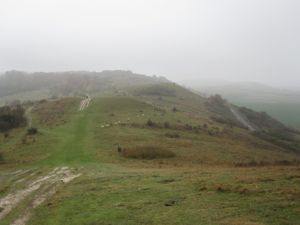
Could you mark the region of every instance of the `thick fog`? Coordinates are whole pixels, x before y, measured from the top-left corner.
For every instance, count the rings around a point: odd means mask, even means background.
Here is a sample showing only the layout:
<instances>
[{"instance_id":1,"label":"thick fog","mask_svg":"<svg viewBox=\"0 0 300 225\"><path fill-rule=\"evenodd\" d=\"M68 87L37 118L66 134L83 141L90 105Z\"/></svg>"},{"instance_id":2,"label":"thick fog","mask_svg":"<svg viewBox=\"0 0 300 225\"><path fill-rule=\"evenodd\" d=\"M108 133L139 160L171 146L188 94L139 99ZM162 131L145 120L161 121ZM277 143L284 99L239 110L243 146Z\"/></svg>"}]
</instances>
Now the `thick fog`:
<instances>
[{"instance_id":1,"label":"thick fog","mask_svg":"<svg viewBox=\"0 0 300 225\"><path fill-rule=\"evenodd\" d=\"M249 1L231 0L90 0L0 0L0 71L15 69L29 71L50 71L83 70L99 71L109 69L123 69L150 75L162 75L175 81L186 80L204 79L242 81L257 81L273 85L300 86L300 0L253 0Z\"/></svg>"}]
</instances>

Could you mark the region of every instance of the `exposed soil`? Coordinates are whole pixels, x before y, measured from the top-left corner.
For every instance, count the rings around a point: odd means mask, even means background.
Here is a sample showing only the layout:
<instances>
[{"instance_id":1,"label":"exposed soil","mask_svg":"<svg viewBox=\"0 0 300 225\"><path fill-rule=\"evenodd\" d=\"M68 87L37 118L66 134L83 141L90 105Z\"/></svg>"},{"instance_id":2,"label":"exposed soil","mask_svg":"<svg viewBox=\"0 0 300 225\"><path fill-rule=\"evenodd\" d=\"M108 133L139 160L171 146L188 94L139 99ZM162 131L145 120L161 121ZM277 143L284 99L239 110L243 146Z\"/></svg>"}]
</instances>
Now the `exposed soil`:
<instances>
[{"instance_id":1,"label":"exposed soil","mask_svg":"<svg viewBox=\"0 0 300 225\"><path fill-rule=\"evenodd\" d=\"M20 217L13 222L12 225L25 225L30 218L32 214L34 209L36 208L56 193L56 192L62 185L70 182L81 175L80 173L75 173L74 170L68 167L62 167L56 168L54 170L43 176L41 176L29 184L26 188L19 190L14 193L11 193L0 199L0 221L9 213L31 194L36 193L31 201L29 205ZM23 171L17 171L16 175L22 174ZM25 180L27 178L21 178ZM16 181L20 183L20 180Z\"/></svg>"}]
</instances>

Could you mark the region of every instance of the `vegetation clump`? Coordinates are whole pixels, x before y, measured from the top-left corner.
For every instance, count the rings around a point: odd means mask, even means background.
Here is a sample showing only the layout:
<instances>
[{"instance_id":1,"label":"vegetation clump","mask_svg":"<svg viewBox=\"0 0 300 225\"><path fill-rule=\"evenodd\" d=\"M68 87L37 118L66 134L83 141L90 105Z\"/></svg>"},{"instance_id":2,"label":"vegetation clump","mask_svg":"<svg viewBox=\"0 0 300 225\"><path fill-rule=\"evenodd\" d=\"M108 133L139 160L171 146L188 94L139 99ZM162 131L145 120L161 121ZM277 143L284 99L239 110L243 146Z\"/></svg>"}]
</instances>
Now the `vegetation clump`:
<instances>
[{"instance_id":1,"label":"vegetation clump","mask_svg":"<svg viewBox=\"0 0 300 225\"><path fill-rule=\"evenodd\" d=\"M175 157L175 153L174 153L171 151L158 146L146 145L142 145L144 146L139 146L128 148L124 148L121 153L122 155L123 156L127 158L144 159L149 159L168 158Z\"/></svg>"},{"instance_id":2,"label":"vegetation clump","mask_svg":"<svg viewBox=\"0 0 300 225\"><path fill-rule=\"evenodd\" d=\"M166 133L165 136L169 138L180 138L180 135L177 133L173 133L175 132L171 133Z\"/></svg>"},{"instance_id":3,"label":"vegetation clump","mask_svg":"<svg viewBox=\"0 0 300 225\"><path fill-rule=\"evenodd\" d=\"M164 122L164 128L168 129L169 127L170 129L170 123L168 122Z\"/></svg>"},{"instance_id":4,"label":"vegetation clump","mask_svg":"<svg viewBox=\"0 0 300 225\"><path fill-rule=\"evenodd\" d=\"M27 135L36 135L38 133L38 129L34 127L30 127L32 128L27 129Z\"/></svg>"},{"instance_id":5,"label":"vegetation clump","mask_svg":"<svg viewBox=\"0 0 300 225\"><path fill-rule=\"evenodd\" d=\"M3 153L0 152L0 164L4 162L4 158Z\"/></svg>"},{"instance_id":6,"label":"vegetation clump","mask_svg":"<svg viewBox=\"0 0 300 225\"><path fill-rule=\"evenodd\" d=\"M25 111L23 107L20 105L16 105L12 106L5 106L0 108L0 132L6 132L10 130L11 129L19 127L26 125Z\"/></svg>"},{"instance_id":7,"label":"vegetation clump","mask_svg":"<svg viewBox=\"0 0 300 225\"><path fill-rule=\"evenodd\" d=\"M155 84L157 85L153 85L146 87L145 87L137 92L136 94L145 95L159 96L170 97L176 97L176 90L175 90L171 87L167 86L163 84Z\"/></svg>"},{"instance_id":8,"label":"vegetation clump","mask_svg":"<svg viewBox=\"0 0 300 225\"><path fill-rule=\"evenodd\" d=\"M244 194L248 194L249 192L250 191L246 188L238 186L237 187L233 187L229 185L223 185L221 184L217 186L215 190L216 192L225 193L233 193Z\"/></svg>"},{"instance_id":9,"label":"vegetation clump","mask_svg":"<svg viewBox=\"0 0 300 225\"><path fill-rule=\"evenodd\" d=\"M299 165L300 163L298 160L293 160L291 161L287 160L269 161L258 161L252 160L248 162L243 162L235 163L235 166L238 167L256 167L273 166L288 166Z\"/></svg>"},{"instance_id":10,"label":"vegetation clump","mask_svg":"<svg viewBox=\"0 0 300 225\"><path fill-rule=\"evenodd\" d=\"M150 119L148 119L147 124L147 126L152 127L156 126L155 125L155 123Z\"/></svg>"}]
</instances>

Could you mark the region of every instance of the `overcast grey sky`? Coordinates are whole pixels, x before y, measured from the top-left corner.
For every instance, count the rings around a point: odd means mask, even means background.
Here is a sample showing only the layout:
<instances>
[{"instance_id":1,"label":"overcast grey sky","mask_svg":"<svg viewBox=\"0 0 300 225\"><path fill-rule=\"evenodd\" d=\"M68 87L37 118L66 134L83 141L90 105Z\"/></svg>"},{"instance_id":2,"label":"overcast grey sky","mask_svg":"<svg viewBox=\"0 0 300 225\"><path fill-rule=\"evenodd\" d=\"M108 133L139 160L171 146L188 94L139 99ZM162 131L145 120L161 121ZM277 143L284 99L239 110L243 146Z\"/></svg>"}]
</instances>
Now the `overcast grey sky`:
<instances>
[{"instance_id":1,"label":"overcast grey sky","mask_svg":"<svg viewBox=\"0 0 300 225\"><path fill-rule=\"evenodd\" d=\"M287 85L300 86L300 0L295 0L0 0L0 71L15 69L29 71L97 70L112 69L128 69L139 73L163 75L176 81L183 80L205 79L243 81L257 81L275 85Z\"/></svg>"}]
</instances>

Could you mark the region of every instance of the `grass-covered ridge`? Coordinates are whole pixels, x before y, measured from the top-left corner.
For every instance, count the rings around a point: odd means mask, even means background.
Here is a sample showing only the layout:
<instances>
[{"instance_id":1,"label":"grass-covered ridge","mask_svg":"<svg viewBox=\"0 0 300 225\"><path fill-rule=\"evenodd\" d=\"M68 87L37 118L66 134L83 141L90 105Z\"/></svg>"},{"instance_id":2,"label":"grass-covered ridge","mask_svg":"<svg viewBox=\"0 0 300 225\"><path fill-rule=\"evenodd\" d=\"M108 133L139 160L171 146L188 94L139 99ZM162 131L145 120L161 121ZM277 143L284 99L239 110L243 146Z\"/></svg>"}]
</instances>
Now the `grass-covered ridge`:
<instances>
[{"instance_id":1,"label":"grass-covered ridge","mask_svg":"<svg viewBox=\"0 0 300 225\"><path fill-rule=\"evenodd\" d=\"M298 211L300 206L299 197L299 155L267 141L258 138L245 129L217 122L211 119L211 113L204 108L206 100L176 86L174 90L175 95L159 96L147 93L133 94L122 96L92 97L89 107L79 111L81 98L68 98L35 103L31 111L32 126L38 128L38 133L27 138L26 144L22 141L28 129L23 128L12 130L8 138L1 137L0 149L3 154L4 162L0 164L0 199L18 190L23 190L32 182L50 173L57 168L69 167L70 172L78 177L68 183L56 183L56 192L34 209L28 208L39 195L51 189L47 182L39 189L31 193L0 221L0 224L10 224L30 209L32 213L27 224L47 224L51 225L70 224L80 225L105 224L171 224L222 224L226 225L241 224L297 224L299 220ZM127 157L130 150L134 157ZM174 84L162 84L170 88Z\"/></svg>"}]
</instances>

